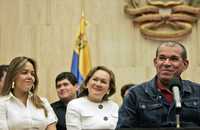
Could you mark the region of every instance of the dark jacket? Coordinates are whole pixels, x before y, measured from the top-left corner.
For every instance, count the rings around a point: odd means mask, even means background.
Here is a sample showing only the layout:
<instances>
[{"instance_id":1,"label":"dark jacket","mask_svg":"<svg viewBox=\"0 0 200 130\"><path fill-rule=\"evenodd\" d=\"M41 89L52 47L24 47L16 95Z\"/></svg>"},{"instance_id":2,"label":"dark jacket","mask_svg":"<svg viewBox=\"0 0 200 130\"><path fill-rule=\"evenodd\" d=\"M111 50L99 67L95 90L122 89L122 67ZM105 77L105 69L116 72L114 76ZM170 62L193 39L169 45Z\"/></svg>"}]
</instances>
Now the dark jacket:
<instances>
[{"instance_id":1,"label":"dark jacket","mask_svg":"<svg viewBox=\"0 0 200 130\"><path fill-rule=\"evenodd\" d=\"M66 103L65 105L62 101L58 101L51 104L51 105L53 109L57 116L58 120L57 124L56 125L57 130L67 130L66 127L65 119L66 109Z\"/></svg>"},{"instance_id":2,"label":"dark jacket","mask_svg":"<svg viewBox=\"0 0 200 130\"><path fill-rule=\"evenodd\" d=\"M125 98L123 103L119 111L119 119L117 124L117 128L124 128L145 127L176 127L176 117L175 104L174 100L171 105L167 103L163 95L158 91L157 90L155 85L156 83L156 78L155 78L150 81L141 84L135 87L131 88L128 94ZM187 80L182 80L181 95L181 99L182 107L180 115L181 127L200 127L200 84L195 83Z\"/></svg>"}]
</instances>

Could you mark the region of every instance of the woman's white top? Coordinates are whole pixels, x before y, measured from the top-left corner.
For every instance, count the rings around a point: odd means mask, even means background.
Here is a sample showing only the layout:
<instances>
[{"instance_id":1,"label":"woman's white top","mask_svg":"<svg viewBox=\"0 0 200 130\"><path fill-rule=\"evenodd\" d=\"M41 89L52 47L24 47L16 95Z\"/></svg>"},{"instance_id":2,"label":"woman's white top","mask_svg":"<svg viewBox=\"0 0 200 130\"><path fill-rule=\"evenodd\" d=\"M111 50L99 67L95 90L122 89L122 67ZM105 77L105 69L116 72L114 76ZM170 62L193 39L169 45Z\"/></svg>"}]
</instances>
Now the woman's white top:
<instances>
[{"instance_id":1,"label":"woman's white top","mask_svg":"<svg viewBox=\"0 0 200 130\"><path fill-rule=\"evenodd\" d=\"M118 105L114 102L110 100L106 101L104 101L101 103L96 103L89 100L88 99L87 97L83 97L75 99L74 99L71 101L69 103L67 107L66 118L66 122L67 130L71 130L94 129L115 129L118 119L118 109L119 109Z\"/></svg>"},{"instance_id":2,"label":"woman's white top","mask_svg":"<svg viewBox=\"0 0 200 130\"><path fill-rule=\"evenodd\" d=\"M0 130L45 130L49 124L55 123L57 122L57 118L53 110L47 100L48 99L42 98L41 98L48 113L48 116L46 117L43 109L39 109L35 107L31 101L30 96L28 98L26 107L19 99L18 99L12 94L11 93L7 96L0 97Z\"/></svg>"}]
</instances>

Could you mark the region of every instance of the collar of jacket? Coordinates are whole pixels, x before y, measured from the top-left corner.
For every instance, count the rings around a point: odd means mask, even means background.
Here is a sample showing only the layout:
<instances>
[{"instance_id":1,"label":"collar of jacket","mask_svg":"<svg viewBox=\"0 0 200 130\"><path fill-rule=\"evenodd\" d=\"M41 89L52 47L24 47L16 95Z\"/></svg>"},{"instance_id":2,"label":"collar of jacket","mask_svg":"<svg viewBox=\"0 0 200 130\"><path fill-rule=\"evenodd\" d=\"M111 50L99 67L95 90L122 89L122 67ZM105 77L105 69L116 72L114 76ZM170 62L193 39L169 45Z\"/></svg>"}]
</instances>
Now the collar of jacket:
<instances>
[{"instance_id":1,"label":"collar of jacket","mask_svg":"<svg viewBox=\"0 0 200 130\"><path fill-rule=\"evenodd\" d=\"M156 76L151 80L149 81L151 82L146 82L144 85L144 89L146 94L147 94L153 99L157 98L158 94L158 91L156 86L156 82L157 76ZM181 95L185 94L188 93L186 94L190 94L192 93L192 89L189 84L190 81L184 80L181 79L182 87L181 91Z\"/></svg>"}]
</instances>

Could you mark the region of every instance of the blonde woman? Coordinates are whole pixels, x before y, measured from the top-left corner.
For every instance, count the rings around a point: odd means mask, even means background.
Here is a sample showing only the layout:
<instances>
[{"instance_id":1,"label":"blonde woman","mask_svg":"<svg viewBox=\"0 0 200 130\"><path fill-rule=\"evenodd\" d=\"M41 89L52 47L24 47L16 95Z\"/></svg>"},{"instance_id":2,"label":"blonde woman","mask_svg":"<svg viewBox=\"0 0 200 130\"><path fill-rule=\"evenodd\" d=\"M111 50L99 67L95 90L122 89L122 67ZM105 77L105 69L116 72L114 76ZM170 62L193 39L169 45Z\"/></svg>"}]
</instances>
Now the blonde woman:
<instances>
[{"instance_id":1,"label":"blonde woman","mask_svg":"<svg viewBox=\"0 0 200 130\"><path fill-rule=\"evenodd\" d=\"M0 130L56 130L56 125L57 120L56 116L53 111L48 102L47 99L39 97L36 93L36 92L38 88L38 79L37 72L36 63L33 59L26 57L16 57L10 63L6 77L4 86L2 90L2 97L0 97Z\"/></svg>"}]
</instances>

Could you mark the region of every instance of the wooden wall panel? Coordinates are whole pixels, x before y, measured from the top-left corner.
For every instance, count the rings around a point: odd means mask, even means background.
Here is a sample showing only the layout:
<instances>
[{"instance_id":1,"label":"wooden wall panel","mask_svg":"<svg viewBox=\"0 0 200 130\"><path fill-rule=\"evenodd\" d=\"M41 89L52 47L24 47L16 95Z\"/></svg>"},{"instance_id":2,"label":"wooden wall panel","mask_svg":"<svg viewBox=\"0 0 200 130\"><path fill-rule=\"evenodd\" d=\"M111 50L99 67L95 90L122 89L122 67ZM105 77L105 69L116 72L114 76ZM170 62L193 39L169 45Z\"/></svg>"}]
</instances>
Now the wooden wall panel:
<instances>
[{"instance_id":1,"label":"wooden wall panel","mask_svg":"<svg viewBox=\"0 0 200 130\"><path fill-rule=\"evenodd\" d=\"M153 65L153 59L155 55L155 51L160 42L153 41L145 39L141 36L137 25L133 25L129 17L126 16L123 11L123 6L127 3L123 0L47 0L0 0L0 64L6 63L8 64L13 57L23 55L32 57L38 62L38 72L40 80L39 91L40 95L48 97L51 102L57 99L54 83L56 75L62 71L69 71L70 67L73 49L73 45L79 28L79 22L81 14L81 8L84 7L86 17L88 21L87 35L90 46L92 62L93 66L100 65L105 65L112 69L116 75L117 81L117 94L114 95L114 99L119 103L121 102L121 98L119 94L120 87L124 84L133 82L134 83L140 83L150 79L154 76L155 72ZM200 26L200 22L194 25L192 34L183 40L183 44L187 47L189 54L190 65L187 71L183 75L183 77L189 79L200 82L199 73L200 75L200 58L198 55L200 48L200 39L199 34ZM144 4L144 0L139 1Z\"/></svg>"}]
</instances>

